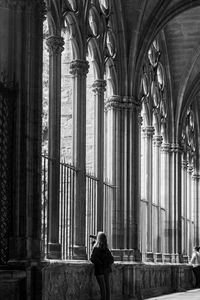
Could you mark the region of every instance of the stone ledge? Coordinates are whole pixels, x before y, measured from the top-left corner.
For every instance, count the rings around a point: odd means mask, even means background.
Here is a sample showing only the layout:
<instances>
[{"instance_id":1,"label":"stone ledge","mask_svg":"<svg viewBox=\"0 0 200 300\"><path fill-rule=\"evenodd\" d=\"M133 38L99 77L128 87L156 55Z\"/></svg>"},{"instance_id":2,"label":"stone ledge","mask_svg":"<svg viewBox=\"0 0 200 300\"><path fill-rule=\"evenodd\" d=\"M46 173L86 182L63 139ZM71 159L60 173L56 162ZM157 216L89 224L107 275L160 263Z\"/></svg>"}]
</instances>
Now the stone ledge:
<instances>
[{"instance_id":1,"label":"stone ledge","mask_svg":"<svg viewBox=\"0 0 200 300\"><path fill-rule=\"evenodd\" d=\"M113 266L113 271L111 277L111 283L112 297L116 300L145 299L146 297L157 296L168 293L171 293L181 289L187 290L193 288L193 277L192 266L187 264L167 263L156 263L150 262L146 263L138 262L122 261L124 262L115 262ZM94 274L92 262L86 261L57 261L47 261L42 271L43 281L43 296L42 300L63 300L67 299L80 300L95 300L99 299L99 289Z\"/></svg>"},{"instance_id":2,"label":"stone ledge","mask_svg":"<svg viewBox=\"0 0 200 300\"><path fill-rule=\"evenodd\" d=\"M26 278L26 273L25 271L15 270L0 270L0 282L1 280L5 280L16 279L14 280L22 279Z\"/></svg>"}]
</instances>

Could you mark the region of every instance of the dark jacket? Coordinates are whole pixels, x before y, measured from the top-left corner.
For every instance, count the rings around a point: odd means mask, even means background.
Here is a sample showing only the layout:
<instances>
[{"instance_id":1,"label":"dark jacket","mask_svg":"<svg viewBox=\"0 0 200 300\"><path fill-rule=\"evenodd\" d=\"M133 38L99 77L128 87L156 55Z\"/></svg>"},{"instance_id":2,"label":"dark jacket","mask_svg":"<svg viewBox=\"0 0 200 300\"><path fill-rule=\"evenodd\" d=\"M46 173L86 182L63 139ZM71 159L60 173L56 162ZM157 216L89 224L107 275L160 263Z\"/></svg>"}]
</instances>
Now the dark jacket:
<instances>
[{"instance_id":1,"label":"dark jacket","mask_svg":"<svg viewBox=\"0 0 200 300\"><path fill-rule=\"evenodd\" d=\"M114 259L109 249L107 248L94 247L92 252L90 260L94 265L95 271L95 275L99 275L108 273L112 272L111 265L113 264L114 260Z\"/></svg>"}]
</instances>

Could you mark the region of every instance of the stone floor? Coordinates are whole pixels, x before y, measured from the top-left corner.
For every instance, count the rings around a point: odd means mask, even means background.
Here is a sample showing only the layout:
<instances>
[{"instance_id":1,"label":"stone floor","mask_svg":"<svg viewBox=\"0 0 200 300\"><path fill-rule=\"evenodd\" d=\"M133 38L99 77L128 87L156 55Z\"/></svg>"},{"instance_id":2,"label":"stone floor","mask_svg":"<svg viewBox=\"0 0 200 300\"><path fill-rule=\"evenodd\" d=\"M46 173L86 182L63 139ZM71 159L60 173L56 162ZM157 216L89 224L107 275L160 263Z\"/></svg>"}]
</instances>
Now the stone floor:
<instances>
[{"instance_id":1,"label":"stone floor","mask_svg":"<svg viewBox=\"0 0 200 300\"><path fill-rule=\"evenodd\" d=\"M194 290L189 290L184 292L172 293L174 294L164 295L159 297L147 298L145 299L151 300L183 300L200 300L200 289L192 289Z\"/></svg>"}]
</instances>

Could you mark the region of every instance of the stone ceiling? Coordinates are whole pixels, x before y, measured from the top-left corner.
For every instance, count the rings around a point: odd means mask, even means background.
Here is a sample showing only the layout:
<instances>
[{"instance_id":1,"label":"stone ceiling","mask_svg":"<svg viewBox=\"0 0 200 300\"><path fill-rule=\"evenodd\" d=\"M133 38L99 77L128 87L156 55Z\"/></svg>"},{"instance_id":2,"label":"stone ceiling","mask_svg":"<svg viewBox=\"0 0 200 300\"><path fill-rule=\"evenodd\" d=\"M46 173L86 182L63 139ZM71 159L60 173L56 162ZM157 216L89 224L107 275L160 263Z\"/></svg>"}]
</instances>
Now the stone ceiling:
<instances>
[{"instance_id":1,"label":"stone ceiling","mask_svg":"<svg viewBox=\"0 0 200 300\"><path fill-rule=\"evenodd\" d=\"M164 29L165 40L167 48L169 65L173 95L173 99L178 112L182 105L193 92L197 93L200 85L200 16L200 0L133 0L121 0L121 5L125 18L125 30L127 33L127 55L131 61L135 59L135 64L139 68L142 62L143 57L142 56L148 48L150 44L159 32ZM134 51L135 46L136 55L131 57L131 52Z\"/></svg>"}]
</instances>

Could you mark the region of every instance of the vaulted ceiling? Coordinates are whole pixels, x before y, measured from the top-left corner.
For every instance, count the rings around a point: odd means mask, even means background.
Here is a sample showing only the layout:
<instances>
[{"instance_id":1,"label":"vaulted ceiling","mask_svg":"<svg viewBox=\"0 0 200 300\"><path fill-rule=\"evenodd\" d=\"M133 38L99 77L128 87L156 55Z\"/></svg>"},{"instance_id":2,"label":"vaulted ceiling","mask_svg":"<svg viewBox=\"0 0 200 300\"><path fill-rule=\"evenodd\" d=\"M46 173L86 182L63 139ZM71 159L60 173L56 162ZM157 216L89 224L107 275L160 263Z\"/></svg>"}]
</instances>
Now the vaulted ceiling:
<instances>
[{"instance_id":1,"label":"vaulted ceiling","mask_svg":"<svg viewBox=\"0 0 200 300\"><path fill-rule=\"evenodd\" d=\"M200 0L173 0L169 1L165 0L121 0L121 6L123 11L127 44L127 53L129 68L129 74L133 68L136 74L138 74L145 53L155 37L162 29L164 33L166 45L169 64L173 101L174 103L175 115L180 117L181 112L195 96L199 93L200 87L200 4Z\"/></svg>"}]
</instances>

